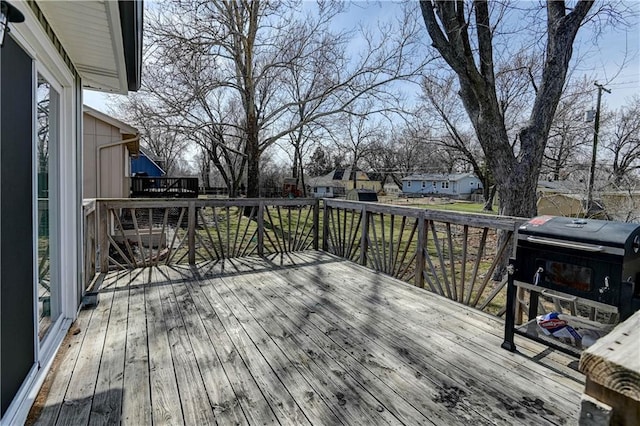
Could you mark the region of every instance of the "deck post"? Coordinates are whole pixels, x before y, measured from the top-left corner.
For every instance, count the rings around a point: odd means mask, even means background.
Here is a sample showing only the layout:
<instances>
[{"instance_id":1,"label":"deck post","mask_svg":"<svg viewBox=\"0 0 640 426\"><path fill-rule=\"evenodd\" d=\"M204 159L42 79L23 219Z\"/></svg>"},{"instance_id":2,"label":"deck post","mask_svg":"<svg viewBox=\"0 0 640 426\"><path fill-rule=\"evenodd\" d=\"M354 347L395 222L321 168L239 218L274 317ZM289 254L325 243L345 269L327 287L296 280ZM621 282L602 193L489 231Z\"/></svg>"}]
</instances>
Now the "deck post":
<instances>
[{"instance_id":1,"label":"deck post","mask_svg":"<svg viewBox=\"0 0 640 426\"><path fill-rule=\"evenodd\" d=\"M195 264L195 242L196 214L196 210L195 201L191 200L188 204L188 260L191 265Z\"/></svg>"},{"instance_id":2,"label":"deck post","mask_svg":"<svg viewBox=\"0 0 640 426\"><path fill-rule=\"evenodd\" d=\"M320 200L315 198L315 203L313 206L313 249L317 251L319 247L319 240L318 242L319 234L319 206Z\"/></svg>"},{"instance_id":3,"label":"deck post","mask_svg":"<svg viewBox=\"0 0 640 426\"><path fill-rule=\"evenodd\" d=\"M415 263L415 284L417 287L424 288L424 274L423 276L425 259L424 252L425 248L426 226L425 212L421 211L418 217L418 236L416 250Z\"/></svg>"},{"instance_id":4,"label":"deck post","mask_svg":"<svg viewBox=\"0 0 640 426\"><path fill-rule=\"evenodd\" d=\"M327 202L323 200L323 223L322 246L322 251L328 252L329 250L328 246L329 226L329 208L330 208L327 204Z\"/></svg>"},{"instance_id":5,"label":"deck post","mask_svg":"<svg viewBox=\"0 0 640 426\"><path fill-rule=\"evenodd\" d=\"M361 247L359 264L366 266L367 253L368 247L368 240L369 218L369 214L366 208L366 203L363 203L361 213L362 217L361 224L361 242L360 247Z\"/></svg>"},{"instance_id":6,"label":"deck post","mask_svg":"<svg viewBox=\"0 0 640 426\"><path fill-rule=\"evenodd\" d=\"M98 255L100 260L100 271L104 273L108 272L109 268L109 248L108 227L109 209L107 204L102 202L97 202L99 217L98 235L99 243Z\"/></svg>"},{"instance_id":7,"label":"deck post","mask_svg":"<svg viewBox=\"0 0 640 426\"><path fill-rule=\"evenodd\" d=\"M258 245L257 250L260 257L264 256L264 231L265 233L264 224L264 212L265 206L263 200L260 200L258 205L257 224L258 227L257 232Z\"/></svg>"}]
</instances>

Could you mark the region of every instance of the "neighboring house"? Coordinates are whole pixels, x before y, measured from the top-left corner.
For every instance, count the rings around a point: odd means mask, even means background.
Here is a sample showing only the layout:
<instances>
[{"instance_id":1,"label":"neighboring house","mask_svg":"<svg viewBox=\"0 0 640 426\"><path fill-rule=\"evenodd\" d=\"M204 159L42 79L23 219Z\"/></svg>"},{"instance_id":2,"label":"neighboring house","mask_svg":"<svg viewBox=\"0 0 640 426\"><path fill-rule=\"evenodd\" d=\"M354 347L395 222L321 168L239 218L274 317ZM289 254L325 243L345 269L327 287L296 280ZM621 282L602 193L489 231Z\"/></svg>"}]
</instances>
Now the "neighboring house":
<instances>
[{"instance_id":1,"label":"neighboring house","mask_svg":"<svg viewBox=\"0 0 640 426\"><path fill-rule=\"evenodd\" d=\"M131 158L131 172L132 176L162 177L166 174L165 170L161 166L158 158L148 153L144 149L140 149L138 157Z\"/></svg>"},{"instance_id":2,"label":"neighboring house","mask_svg":"<svg viewBox=\"0 0 640 426\"><path fill-rule=\"evenodd\" d=\"M379 181L372 181L365 172L359 170L353 171L352 168L338 168L323 176L308 179L308 183L312 190L314 197L321 198L325 197L328 198L339 196L343 196L349 191L355 189L366 189L376 192L380 191L382 187Z\"/></svg>"},{"instance_id":3,"label":"neighboring house","mask_svg":"<svg viewBox=\"0 0 640 426\"><path fill-rule=\"evenodd\" d=\"M4 24L0 25L4 38L0 52L0 400L0 425L24 424L29 409L71 324L76 318L83 294L82 241L82 190L83 88L123 94L140 87L143 1L2 1L0 11L7 12L9 32L5 32Z\"/></svg>"},{"instance_id":4,"label":"neighboring house","mask_svg":"<svg viewBox=\"0 0 640 426\"><path fill-rule=\"evenodd\" d=\"M579 217L584 216L584 207L586 200L586 195L582 194L560 193L547 193L543 194L539 193L539 197L537 203L537 209L538 215L564 216L567 217Z\"/></svg>"},{"instance_id":5,"label":"neighboring house","mask_svg":"<svg viewBox=\"0 0 640 426\"><path fill-rule=\"evenodd\" d=\"M397 195L401 193L400 189L396 183L386 183L383 187L383 191L388 195Z\"/></svg>"},{"instance_id":6,"label":"neighboring house","mask_svg":"<svg viewBox=\"0 0 640 426\"><path fill-rule=\"evenodd\" d=\"M130 193L131 157L138 156L140 149L140 138L138 130L119 120L85 105L83 117L83 198L128 198Z\"/></svg>"},{"instance_id":7,"label":"neighboring house","mask_svg":"<svg viewBox=\"0 0 640 426\"><path fill-rule=\"evenodd\" d=\"M403 185L402 192L408 194L451 196L464 199L469 197L473 193L482 188L482 183L473 173L463 173L461 174L417 174L406 177L401 180Z\"/></svg>"},{"instance_id":8,"label":"neighboring house","mask_svg":"<svg viewBox=\"0 0 640 426\"><path fill-rule=\"evenodd\" d=\"M566 181L539 181L537 188L537 210L539 215L549 215L571 217L584 217L587 197L587 188L585 182L564 180ZM635 204L633 195L623 192L606 190L607 182L597 182L596 187L600 189L595 193L587 216L620 220L629 220L629 213L633 212Z\"/></svg>"}]
</instances>

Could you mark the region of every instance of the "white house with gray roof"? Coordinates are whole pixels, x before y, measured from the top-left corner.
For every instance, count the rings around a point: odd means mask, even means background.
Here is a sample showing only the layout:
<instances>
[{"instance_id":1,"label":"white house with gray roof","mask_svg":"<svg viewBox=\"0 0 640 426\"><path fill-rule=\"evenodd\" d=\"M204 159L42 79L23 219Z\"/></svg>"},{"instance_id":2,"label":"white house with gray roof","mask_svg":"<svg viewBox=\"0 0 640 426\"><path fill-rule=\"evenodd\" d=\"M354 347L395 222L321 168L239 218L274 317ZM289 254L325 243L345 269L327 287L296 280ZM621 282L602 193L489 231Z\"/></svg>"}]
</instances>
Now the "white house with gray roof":
<instances>
[{"instance_id":1,"label":"white house with gray roof","mask_svg":"<svg viewBox=\"0 0 640 426\"><path fill-rule=\"evenodd\" d=\"M466 198L471 194L482 188L482 182L472 173L460 173L456 174L416 174L402 178L402 190L403 194L412 195L432 196L436 195L441 196L450 196L458 198Z\"/></svg>"}]
</instances>

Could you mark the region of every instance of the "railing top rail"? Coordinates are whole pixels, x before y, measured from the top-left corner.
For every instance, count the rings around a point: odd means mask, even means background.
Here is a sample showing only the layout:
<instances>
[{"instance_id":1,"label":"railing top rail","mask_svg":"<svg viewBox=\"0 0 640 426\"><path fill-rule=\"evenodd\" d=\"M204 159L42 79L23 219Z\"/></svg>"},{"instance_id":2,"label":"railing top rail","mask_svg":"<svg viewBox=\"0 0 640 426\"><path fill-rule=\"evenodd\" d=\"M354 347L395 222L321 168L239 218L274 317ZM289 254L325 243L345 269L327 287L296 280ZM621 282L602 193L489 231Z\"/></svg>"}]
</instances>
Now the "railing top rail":
<instances>
[{"instance_id":1,"label":"railing top rail","mask_svg":"<svg viewBox=\"0 0 640 426\"><path fill-rule=\"evenodd\" d=\"M261 204L269 206L287 206L314 205L318 201L313 198L280 199L268 198L248 198L226 199L206 199L184 198L180 199L172 198L136 199L125 198L121 199L110 199L98 199L97 202L110 208L153 208L176 207L188 207L190 203L195 203L195 207L247 207L258 206Z\"/></svg>"},{"instance_id":2,"label":"railing top rail","mask_svg":"<svg viewBox=\"0 0 640 426\"><path fill-rule=\"evenodd\" d=\"M328 199L323 199L324 204L329 207L356 210L361 210L364 208L367 212L387 214L417 218L423 216L425 219L463 225L468 225L478 227L486 227L514 231L523 223L530 219L516 217L467 213L439 210L425 209L406 206L399 206L384 204L342 200Z\"/></svg>"}]
</instances>

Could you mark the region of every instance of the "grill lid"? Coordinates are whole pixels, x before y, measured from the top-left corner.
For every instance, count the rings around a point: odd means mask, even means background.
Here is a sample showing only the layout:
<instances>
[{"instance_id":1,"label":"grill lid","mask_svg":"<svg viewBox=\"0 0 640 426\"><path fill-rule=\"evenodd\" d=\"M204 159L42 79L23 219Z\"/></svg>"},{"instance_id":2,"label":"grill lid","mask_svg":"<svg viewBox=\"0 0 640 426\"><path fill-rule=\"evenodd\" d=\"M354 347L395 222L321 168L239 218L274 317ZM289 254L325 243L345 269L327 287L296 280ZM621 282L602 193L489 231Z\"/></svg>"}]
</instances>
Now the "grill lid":
<instances>
[{"instance_id":1,"label":"grill lid","mask_svg":"<svg viewBox=\"0 0 640 426\"><path fill-rule=\"evenodd\" d=\"M523 239L527 236L547 237L562 240L579 242L604 246L625 248L627 252L632 250L637 253L640 246L640 225L636 224L610 221L550 216L540 216L532 219L519 228L519 239Z\"/></svg>"}]
</instances>

